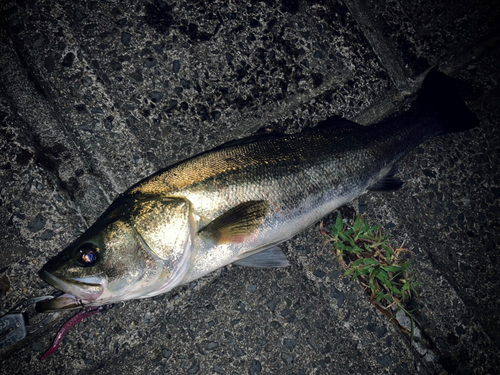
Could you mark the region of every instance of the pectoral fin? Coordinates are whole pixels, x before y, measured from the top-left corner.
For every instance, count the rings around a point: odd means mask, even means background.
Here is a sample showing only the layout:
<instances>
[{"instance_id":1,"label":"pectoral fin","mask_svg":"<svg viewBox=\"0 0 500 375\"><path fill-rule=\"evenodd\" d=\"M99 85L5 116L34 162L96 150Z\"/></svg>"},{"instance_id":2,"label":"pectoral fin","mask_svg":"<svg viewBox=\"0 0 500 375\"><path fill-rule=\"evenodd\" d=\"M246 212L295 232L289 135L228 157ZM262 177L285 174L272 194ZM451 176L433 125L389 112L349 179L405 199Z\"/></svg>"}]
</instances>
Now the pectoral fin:
<instances>
[{"instance_id":1,"label":"pectoral fin","mask_svg":"<svg viewBox=\"0 0 500 375\"><path fill-rule=\"evenodd\" d=\"M210 238L216 244L235 243L239 243L243 242L245 238L255 232L262 224L269 210L269 205L267 201L249 201L240 204L221 215L215 219L203 228L198 231L198 234Z\"/></svg>"},{"instance_id":2,"label":"pectoral fin","mask_svg":"<svg viewBox=\"0 0 500 375\"><path fill-rule=\"evenodd\" d=\"M290 265L290 264L286 257L280 248L276 246L270 248L245 258L234 263L235 264L241 266L261 268L265 268L286 267Z\"/></svg>"}]
</instances>

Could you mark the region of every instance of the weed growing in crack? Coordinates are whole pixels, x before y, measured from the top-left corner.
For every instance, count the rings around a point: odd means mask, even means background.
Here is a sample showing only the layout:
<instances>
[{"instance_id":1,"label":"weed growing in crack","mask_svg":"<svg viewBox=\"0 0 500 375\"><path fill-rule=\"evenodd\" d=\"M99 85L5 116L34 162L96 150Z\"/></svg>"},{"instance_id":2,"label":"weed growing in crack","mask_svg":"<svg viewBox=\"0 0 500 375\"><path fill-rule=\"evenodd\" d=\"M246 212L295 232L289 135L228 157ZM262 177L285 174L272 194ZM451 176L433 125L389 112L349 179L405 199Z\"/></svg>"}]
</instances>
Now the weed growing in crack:
<instances>
[{"instance_id":1,"label":"weed growing in crack","mask_svg":"<svg viewBox=\"0 0 500 375\"><path fill-rule=\"evenodd\" d=\"M395 323L404 332L409 333L413 344L414 330L414 318L412 314L413 310L409 310L405 306L416 292L415 288L419 285L415 280L415 273L409 270L410 261L400 259L401 253L410 251L402 247L404 244L394 249L388 235L383 235L380 229L380 225L371 227L366 219L360 215L355 218L352 226L345 224L339 212L335 224L331 226L331 233L327 233L321 222L320 229L322 234L325 238L324 245L332 244L340 263L345 270L345 276L351 276L359 281L369 296L372 303L377 309ZM394 316L401 309L411 320L411 332L401 326Z\"/></svg>"}]
</instances>

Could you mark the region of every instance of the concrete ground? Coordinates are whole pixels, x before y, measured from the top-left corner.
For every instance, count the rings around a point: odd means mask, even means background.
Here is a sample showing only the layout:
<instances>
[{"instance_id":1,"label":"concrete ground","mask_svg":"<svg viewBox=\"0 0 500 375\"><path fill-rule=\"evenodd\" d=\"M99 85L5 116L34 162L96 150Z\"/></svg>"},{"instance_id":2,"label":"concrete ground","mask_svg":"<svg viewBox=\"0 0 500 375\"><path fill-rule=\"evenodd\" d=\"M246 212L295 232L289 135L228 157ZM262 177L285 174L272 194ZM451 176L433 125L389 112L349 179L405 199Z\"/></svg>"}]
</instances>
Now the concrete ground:
<instances>
[{"instance_id":1,"label":"concrete ground","mask_svg":"<svg viewBox=\"0 0 500 375\"><path fill-rule=\"evenodd\" d=\"M500 8L496 2L483 0L383 1L187 1L165 2L161 0L118 1L4 0L0 6L0 310L2 314L23 298L48 294L54 291L36 276L41 266L87 228L121 191L165 166L234 139L265 130L295 133L335 114L368 125L406 108L428 69L435 66L461 82L461 92L482 123L475 129L430 140L402 161L399 175L406 183L397 193L365 195L342 210L363 212L373 224L381 224L411 250L420 287L418 300L413 301L418 330L415 344L372 306L358 283L346 278L331 249L323 249L319 223L282 245L292 265L285 269L264 270L230 266L168 294L141 301L131 301L91 318L70 331L57 354L42 363L38 359L50 345L58 329L73 313L64 313L43 330L0 354L2 374L144 374L496 374L500 366L499 234L500 182L499 173L500 71ZM324 218L329 225L336 214Z\"/></svg>"}]
</instances>

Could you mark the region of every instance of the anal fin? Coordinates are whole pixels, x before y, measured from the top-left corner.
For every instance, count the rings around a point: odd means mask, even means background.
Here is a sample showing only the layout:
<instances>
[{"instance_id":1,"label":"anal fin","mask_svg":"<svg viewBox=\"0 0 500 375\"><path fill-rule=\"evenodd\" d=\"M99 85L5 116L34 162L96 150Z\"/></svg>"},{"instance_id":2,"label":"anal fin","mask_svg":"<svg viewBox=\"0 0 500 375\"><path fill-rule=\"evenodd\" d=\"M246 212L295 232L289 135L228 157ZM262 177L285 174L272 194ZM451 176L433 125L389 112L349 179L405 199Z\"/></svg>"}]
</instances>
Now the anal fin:
<instances>
[{"instance_id":1,"label":"anal fin","mask_svg":"<svg viewBox=\"0 0 500 375\"><path fill-rule=\"evenodd\" d=\"M235 264L241 266L260 268L267 268L286 267L290 265L290 264L285 255L279 247L275 246L267 249L256 254L249 256L234 263Z\"/></svg>"},{"instance_id":2,"label":"anal fin","mask_svg":"<svg viewBox=\"0 0 500 375\"><path fill-rule=\"evenodd\" d=\"M394 164L386 175L379 180L376 184L369 189L370 191L379 192L386 192L395 191L401 188L404 183L400 178L393 176L398 172L398 168L397 164Z\"/></svg>"}]
</instances>

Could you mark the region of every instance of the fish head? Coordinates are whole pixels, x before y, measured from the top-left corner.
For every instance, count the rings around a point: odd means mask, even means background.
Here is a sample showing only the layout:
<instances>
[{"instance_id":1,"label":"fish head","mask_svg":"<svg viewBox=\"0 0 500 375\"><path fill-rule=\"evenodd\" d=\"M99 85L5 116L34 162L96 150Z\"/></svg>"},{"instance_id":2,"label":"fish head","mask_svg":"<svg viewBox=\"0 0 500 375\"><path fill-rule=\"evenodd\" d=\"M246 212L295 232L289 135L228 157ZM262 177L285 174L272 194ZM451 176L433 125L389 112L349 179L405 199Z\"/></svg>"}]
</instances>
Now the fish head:
<instances>
[{"instance_id":1,"label":"fish head","mask_svg":"<svg viewBox=\"0 0 500 375\"><path fill-rule=\"evenodd\" d=\"M37 311L46 311L77 308L84 306L97 306L131 299L147 297L166 292L180 283L189 264L194 227L191 212L191 205L187 200L178 198L141 198L127 197L117 199L105 213L83 235L44 265L39 274L42 279L63 292L61 296L37 304Z\"/></svg>"}]
</instances>

